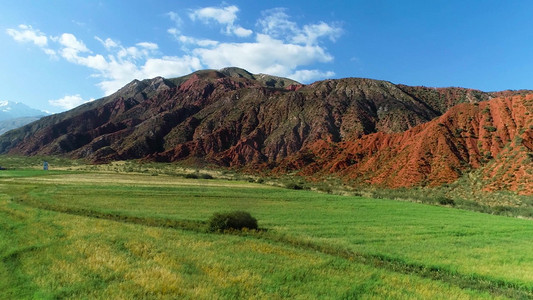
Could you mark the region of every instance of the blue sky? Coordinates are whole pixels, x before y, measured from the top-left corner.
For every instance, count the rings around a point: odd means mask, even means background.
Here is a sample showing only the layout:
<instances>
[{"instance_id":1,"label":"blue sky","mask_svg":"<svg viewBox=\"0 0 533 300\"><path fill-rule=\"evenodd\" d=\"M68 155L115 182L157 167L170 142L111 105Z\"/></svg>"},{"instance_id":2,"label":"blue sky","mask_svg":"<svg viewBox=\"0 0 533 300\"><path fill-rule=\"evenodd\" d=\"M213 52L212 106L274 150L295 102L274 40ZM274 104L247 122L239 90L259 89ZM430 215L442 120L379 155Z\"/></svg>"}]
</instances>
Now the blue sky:
<instances>
[{"instance_id":1,"label":"blue sky","mask_svg":"<svg viewBox=\"0 0 533 300\"><path fill-rule=\"evenodd\" d=\"M199 69L239 66L255 73L265 73L288 77L307 83L328 78L362 77L386 80L396 83L437 87L458 86L491 91L510 89L533 89L533 1L457 1L453 0L411 1L382 0L368 1L250 1L77 1L19 1L5 1L0 6L0 83L0 100L18 101L38 109L59 112L111 93L134 79L182 76Z\"/></svg>"}]
</instances>

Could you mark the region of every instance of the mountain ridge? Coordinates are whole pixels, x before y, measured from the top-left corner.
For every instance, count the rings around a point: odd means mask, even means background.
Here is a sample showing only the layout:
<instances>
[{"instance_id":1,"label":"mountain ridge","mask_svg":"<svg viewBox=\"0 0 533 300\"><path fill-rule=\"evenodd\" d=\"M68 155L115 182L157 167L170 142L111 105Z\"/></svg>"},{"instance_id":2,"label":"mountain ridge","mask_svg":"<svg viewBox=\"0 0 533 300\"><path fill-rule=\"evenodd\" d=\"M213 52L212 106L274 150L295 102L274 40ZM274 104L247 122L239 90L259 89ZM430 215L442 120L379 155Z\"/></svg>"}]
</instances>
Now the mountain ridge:
<instances>
[{"instance_id":1,"label":"mountain ridge","mask_svg":"<svg viewBox=\"0 0 533 300\"><path fill-rule=\"evenodd\" d=\"M37 120L42 117L48 115L48 113L37 109L32 108L22 103L10 101L0 101L0 135L10 130L20 127Z\"/></svg>"},{"instance_id":2,"label":"mountain ridge","mask_svg":"<svg viewBox=\"0 0 533 300\"><path fill-rule=\"evenodd\" d=\"M25 117L38 117L47 115L49 113L36 109L32 108L24 104L19 102L7 101L0 101L0 121L8 120L13 119Z\"/></svg>"},{"instance_id":3,"label":"mountain ridge","mask_svg":"<svg viewBox=\"0 0 533 300\"><path fill-rule=\"evenodd\" d=\"M524 160L529 157L533 126L526 114L532 113L528 91L488 93L472 89L411 87L379 80L352 78L319 81L308 85L302 85L289 79L266 75L254 75L240 68L227 68L220 70L202 70L177 78L165 79L161 77L140 81L134 80L112 95L83 105L68 112L43 118L39 121L0 136L0 152L26 155L51 154L90 159L95 162L129 159L141 159L170 162L193 158L222 166L256 170L260 168L274 172L298 172L307 176L327 176L333 174L357 184L374 184L392 187L441 184L453 181L469 170L494 165L495 172L508 174L512 171L502 171L503 163L493 163L514 138L520 138L523 144L514 148L509 155L520 156ZM492 185L493 189L510 189L525 193L532 193L521 184L503 184L504 178ZM514 125L520 118L520 128L511 130L503 124L504 120ZM523 170L522 180L530 180L530 174ZM489 133L501 140L494 140L482 137ZM401 157L412 164L400 163L396 156ZM474 136L460 138L472 129ZM388 175L386 170L397 171L397 176ZM515 170L521 166L511 165L504 168ZM479 153L488 151L492 153L485 158ZM490 116L491 122L484 120L485 116ZM435 121L444 118L439 126ZM452 159L441 159L446 154ZM394 166L405 166L403 171ZM467 147L464 151L456 147Z\"/></svg>"}]
</instances>

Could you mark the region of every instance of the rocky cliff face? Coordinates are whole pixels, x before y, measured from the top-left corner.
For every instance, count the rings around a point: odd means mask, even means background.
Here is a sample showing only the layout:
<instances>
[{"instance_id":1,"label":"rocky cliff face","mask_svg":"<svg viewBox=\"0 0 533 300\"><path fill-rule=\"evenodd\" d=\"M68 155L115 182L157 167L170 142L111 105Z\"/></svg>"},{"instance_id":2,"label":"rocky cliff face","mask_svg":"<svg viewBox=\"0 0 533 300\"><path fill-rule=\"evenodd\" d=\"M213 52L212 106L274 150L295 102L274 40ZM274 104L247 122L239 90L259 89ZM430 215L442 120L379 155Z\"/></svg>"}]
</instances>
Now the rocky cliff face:
<instances>
[{"instance_id":1,"label":"rocky cliff face","mask_svg":"<svg viewBox=\"0 0 533 300\"><path fill-rule=\"evenodd\" d=\"M113 95L81 106L65 113L51 116L0 137L0 151L27 155L44 154L58 154L104 162L112 160L140 158L159 161L175 161L194 157L226 167L264 168L280 172L295 170L307 175L333 173L358 181L397 187L424 184L434 185L450 181L471 168L487 167L487 174L506 168L517 169L516 165L504 166L495 162L500 153L528 158L531 150L530 106L531 96L502 97L484 102L497 94L459 88L439 89L395 85L389 82L354 78L323 81L304 86L287 79L265 75L254 75L236 67L217 71L211 70L197 72L182 78L133 81ZM518 150L505 150L517 138L522 139ZM522 179L531 178L526 165ZM505 186L499 181L493 185L496 190ZM519 184L508 187L519 189Z\"/></svg>"},{"instance_id":2,"label":"rocky cliff face","mask_svg":"<svg viewBox=\"0 0 533 300\"><path fill-rule=\"evenodd\" d=\"M287 158L278 168L282 171L297 170L306 175L325 173L333 173L360 183L378 184L393 187L406 187L418 185L438 185L451 182L472 169L481 168L490 184L484 188L490 190L506 189L515 190L523 194L533 194L533 117L533 94L527 95L496 98L489 101L472 104L461 104L453 107L443 115L429 122L400 133L388 133L382 132L366 135L356 140L351 140L338 143L316 142L292 157Z\"/></svg>"}]
</instances>

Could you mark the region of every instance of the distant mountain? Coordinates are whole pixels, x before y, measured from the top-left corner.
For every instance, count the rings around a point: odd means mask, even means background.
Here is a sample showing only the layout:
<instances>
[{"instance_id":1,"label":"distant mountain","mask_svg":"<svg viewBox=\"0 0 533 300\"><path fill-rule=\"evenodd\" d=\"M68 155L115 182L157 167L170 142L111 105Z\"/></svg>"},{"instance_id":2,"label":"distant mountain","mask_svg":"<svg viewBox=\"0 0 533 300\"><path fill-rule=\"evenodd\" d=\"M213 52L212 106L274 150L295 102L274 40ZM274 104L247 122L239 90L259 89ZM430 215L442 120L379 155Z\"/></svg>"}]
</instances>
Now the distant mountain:
<instances>
[{"instance_id":1,"label":"distant mountain","mask_svg":"<svg viewBox=\"0 0 533 300\"><path fill-rule=\"evenodd\" d=\"M39 120L42 117L21 117L19 118L9 119L0 121L0 135L10 130L18 128L35 121Z\"/></svg>"},{"instance_id":2,"label":"distant mountain","mask_svg":"<svg viewBox=\"0 0 533 300\"><path fill-rule=\"evenodd\" d=\"M22 103L9 101L0 101L0 121L19 118L24 117L33 117L49 115L46 112L32 108Z\"/></svg>"},{"instance_id":3,"label":"distant mountain","mask_svg":"<svg viewBox=\"0 0 533 300\"><path fill-rule=\"evenodd\" d=\"M83 105L63 113L45 117L38 121L0 136L0 152L30 155L41 154L61 154L76 158L86 158L96 162L139 158L158 161L200 160L222 166L283 173L294 172L307 176L339 176L355 184L373 184L392 187L423 185L437 185L450 182L472 169L485 168L493 180L490 189L510 189L532 195L533 190L523 183L533 180L531 163L533 147L533 92L527 91L488 93L470 89L413 87L376 80L357 78L319 81L310 85L302 85L289 79L266 75L255 75L237 67L218 70L203 70L183 77L168 79L159 77L144 81L135 80L112 95Z\"/></svg>"},{"instance_id":4,"label":"distant mountain","mask_svg":"<svg viewBox=\"0 0 533 300\"><path fill-rule=\"evenodd\" d=\"M37 120L43 116L48 115L48 113L30 107L22 103L9 101L0 101L0 135L8 131L25 125Z\"/></svg>"}]
</instances>

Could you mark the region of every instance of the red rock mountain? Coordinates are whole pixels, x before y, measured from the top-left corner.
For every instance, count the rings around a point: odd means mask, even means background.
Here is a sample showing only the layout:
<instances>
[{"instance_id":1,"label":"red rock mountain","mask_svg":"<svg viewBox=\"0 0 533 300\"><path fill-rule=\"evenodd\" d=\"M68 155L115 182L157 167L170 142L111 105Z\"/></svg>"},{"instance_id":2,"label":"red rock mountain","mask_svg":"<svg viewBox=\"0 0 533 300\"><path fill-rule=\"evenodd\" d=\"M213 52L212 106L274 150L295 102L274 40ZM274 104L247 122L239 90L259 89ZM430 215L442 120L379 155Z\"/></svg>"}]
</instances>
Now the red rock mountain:
<instances>
[{"instance_id":1,"label":"red rock mountain","mask_svg":"<svg viewBox=\"0 0 533 300\"><path fill-rule=\"evenodd\" d=\"M474 104L460 104L453 107L443 115L429 122L400 133L386 133L382 132L366 135L356 140L350 140L338 143L318 141L285 160L279 168L285 171L297 170L306 175L325 173L329 174L334 173L355 181L394 187L408 187L418 185L438 185L451 182L469 170L483 167L483 172L489 184L484 189L493 190L509 189L517 191L521 194L533 195L533 116L533 94L518 96L502 97Z\"/></svg>"},{"instance_id":2,"label":"red rock mountain","mask_svg":"<svg viewBox=\"0 0 533 300\"><path fill-rule=\"evenodd\" d=\"M531 153L533 149L532 96L524 92L486 93L480 91L460 88L431 88L396 85L386 81L352 78L322 81L304 86L288 79L265 75L255 75L241 69L228 68L218 71L212 70L200 71L184 77L169 79L158 78L132 82L114 94L63 113L51 116L0 136L0 152L25 155L50 154L89 159L96 162L140 158L158 161L176 161L194 157L226 167L262 168L279 172L295 171L311 176L333 173L356 182L378 184L394 187L418 185L436 185L452 181L470 169L484 167L487 177L496 178L487 189L514 189L522 193L531 193Z\"/></svg>"}]
</instances>

